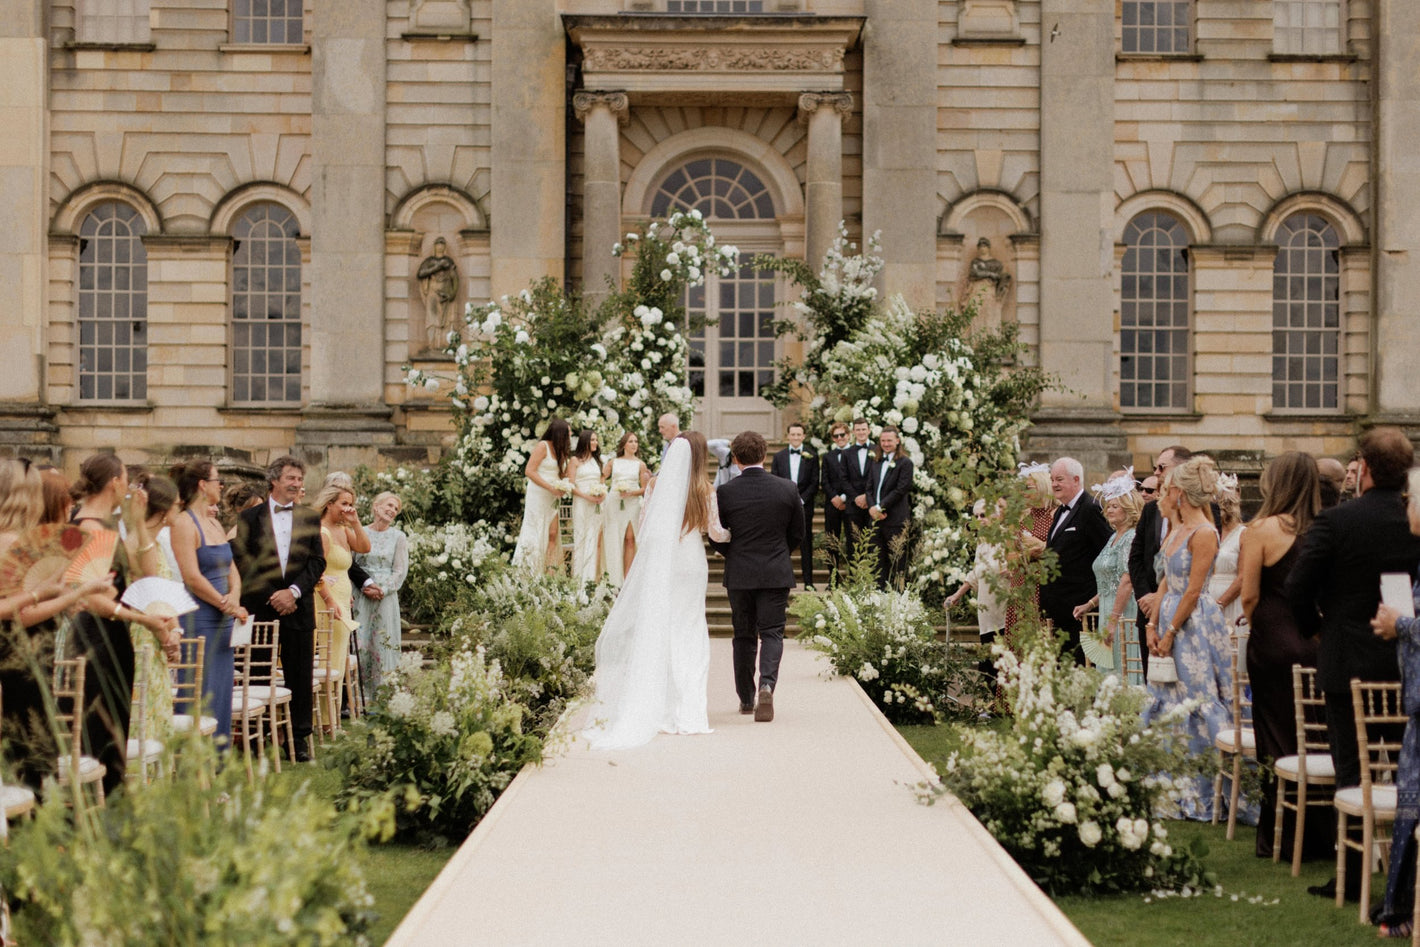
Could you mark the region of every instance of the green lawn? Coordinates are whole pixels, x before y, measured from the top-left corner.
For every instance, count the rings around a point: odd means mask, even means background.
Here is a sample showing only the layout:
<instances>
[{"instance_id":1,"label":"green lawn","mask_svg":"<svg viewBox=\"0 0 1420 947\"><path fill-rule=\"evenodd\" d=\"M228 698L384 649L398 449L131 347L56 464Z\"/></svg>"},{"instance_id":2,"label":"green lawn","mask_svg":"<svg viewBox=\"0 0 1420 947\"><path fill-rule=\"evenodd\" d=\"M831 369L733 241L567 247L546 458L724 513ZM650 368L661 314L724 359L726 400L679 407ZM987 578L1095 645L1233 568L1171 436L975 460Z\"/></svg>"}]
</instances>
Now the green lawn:
<instances>
[{"instance_id":1,"label":"green lawn","mask_svg":"<svg viewBox=\"0 0 1420 947\"><path fill-rule=\"evenodd\" d=\"M1240 825L1235 841L1226 841L1226 826L1172 821L1169 825L1171 843L1184 846L1199 838L1210 848L1204 862L1216 875L1223 891L1221 898L1210 892L1198 897L1155 899L1142 895L1056 898L1057 903L1087 938L1100 947L1163 945L1239 947L1376 944L1376 929L1358 923L1354 903L1338 910L1333 902L1306 894L1306 886L1324 882L1333 875L1333 863L1304 862L1301 877L1292 879L1288 865L1254 858L1255 829ZM898 728L911 745L929 762L940 763L961 743L955 727L946 725L934 727L906 726ZM1379 873L1372 878L1373 898L1379 901L1385 880ZM1000 720L990 725L1005 726Z\"/></svg>"}]
</instances>

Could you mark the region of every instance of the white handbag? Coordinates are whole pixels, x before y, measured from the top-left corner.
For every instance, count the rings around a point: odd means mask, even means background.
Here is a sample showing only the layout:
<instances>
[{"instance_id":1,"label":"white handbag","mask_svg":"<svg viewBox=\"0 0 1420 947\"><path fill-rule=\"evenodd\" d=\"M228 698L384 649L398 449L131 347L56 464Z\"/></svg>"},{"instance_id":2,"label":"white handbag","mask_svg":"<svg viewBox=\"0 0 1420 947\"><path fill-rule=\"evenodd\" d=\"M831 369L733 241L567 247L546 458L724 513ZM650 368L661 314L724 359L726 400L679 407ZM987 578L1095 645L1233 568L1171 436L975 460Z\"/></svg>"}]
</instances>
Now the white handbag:
<instances>
[{"instance_id":1,"label":"white handbag","mask_svg":"<svg viewBox=\"0 0 1420 947\"><path fill-rule=\"evenodd\" d=\"M1168 684L1177 683L1179 679L1175 662L1173 656L1161 657L1151 655L1148 660L1147 682L1155 684Z\"/></svg>"}]
</instances>

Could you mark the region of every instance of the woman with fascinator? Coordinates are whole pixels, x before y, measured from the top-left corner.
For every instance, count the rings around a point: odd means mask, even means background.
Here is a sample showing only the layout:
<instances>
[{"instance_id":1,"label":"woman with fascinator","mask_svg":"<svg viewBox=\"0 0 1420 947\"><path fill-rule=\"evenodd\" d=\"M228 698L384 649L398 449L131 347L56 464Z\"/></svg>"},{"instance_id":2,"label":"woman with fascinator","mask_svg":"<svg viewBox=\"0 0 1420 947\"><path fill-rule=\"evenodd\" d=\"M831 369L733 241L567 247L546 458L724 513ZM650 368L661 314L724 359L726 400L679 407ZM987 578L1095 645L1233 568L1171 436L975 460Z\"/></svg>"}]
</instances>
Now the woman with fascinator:
<instances>
[{"instance_id":1,"label":"woman with fascinator","mask_svg":"<svg viewBox=\"0 0 1420 947\"><path fill-rule=\"evenodd\" d=\"M1232 631L1243 612L1240 596L1242 582L1239 575L1240 545L1243 529L1240 501L1239 480L1235 474L1221 473L1218 479L1217 505L1220 542L1208 591L1222 610L1226 626Z\"/></svg>"},{"instance_id":2,"label":"woman with fascinator","mask_svg":"<svg viewBox=\"0 0 1420 947\"><path fill-rule=\"evenodd\" d=\"M1095 597L1075 609L1076 618L1098 609L1101 637L1112 648L1114 668L1129 684L1143 685L1142 670L1125 671L1131 667L1142 668L1138 636L1129 642L1126 656L1122 630L1123 623L1136 617L1137 610L1128 569L1129 552L1143 505L1142 495L1138 491L1133 469L1129 467L1111 477L1103 484L1093 485L1113 534L1092 564L1098 590Z\"/></svg>"}]
</instances>

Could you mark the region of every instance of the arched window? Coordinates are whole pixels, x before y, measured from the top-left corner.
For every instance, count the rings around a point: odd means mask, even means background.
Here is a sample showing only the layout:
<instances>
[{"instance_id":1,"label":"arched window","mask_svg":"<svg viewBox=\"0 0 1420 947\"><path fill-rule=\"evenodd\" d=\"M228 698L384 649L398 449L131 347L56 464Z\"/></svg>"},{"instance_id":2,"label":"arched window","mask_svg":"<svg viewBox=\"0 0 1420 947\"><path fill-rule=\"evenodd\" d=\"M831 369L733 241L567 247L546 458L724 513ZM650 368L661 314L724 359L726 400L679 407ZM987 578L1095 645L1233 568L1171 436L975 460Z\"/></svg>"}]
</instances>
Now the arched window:
<instances>
[{"instance_id":1,"label":"arched window","mask_svg":"<svg viewBox=\"0 0 1420 947\"><path fill-rule=\"evenodd\" d=\"M79 284L78 303L79 325L79 396L81 400L116 401L141 401L147 399L146 376L147 259L141 238L146 232L145 222L131 206L117 202L104 202L93 209L80 225Z\"/></svg>"},{"instance_id":2,"label":"arched window","mask_svg":"<svg viewBox=\"0 0 1420 947\"><path fill-rule=\"evenodd\" d=\"M666 176L656 191L652 204L652 216L663 217L676 210L698 210L707 217L726 220L771 219L775 217L774 202L767 188L757 175L742 164L726 158L707 157L692 160Z\"/></svg>"},{"instance_id":3,"label":"arched window","mask_svg":"<svg viewBox=\"0 0 1420 947\"><path fill-rule=\"evenodd\" d=\"M1340 282L1339 234L1322 216L1299 212L1282 222L1277 234L1278 250L1273 269L1273 405L1275 409L1305 410L1333 410L1339 408Z\"/></svg>"},{"instance_id":4,"label":"arched window","mask_svg":"<svg viewBox=\"0 0 1420 947\"><path fill-rule=\"evenodd\" d=\"M232 400L241 403L299 403L301 399L301 253L297 243L298 227L295 215L277 204L259 204L245 211L234 224L233 289L233 351Z\"/></svg>"},{"instance_id":5,"label":"arched window","mask_svg":"<svg viewBox=\"0 0 1420 947\"><path fill-rule=\"evenodd\" d=\"M1121 408L1187 410L1190 405L1189 336L1191 306L1187 233L1181 224L1169 214L1150 212L1141 214L1128 224L1124 235L1125 251L1122 263L1120 397Z\"/></svg>"}]
</instances>

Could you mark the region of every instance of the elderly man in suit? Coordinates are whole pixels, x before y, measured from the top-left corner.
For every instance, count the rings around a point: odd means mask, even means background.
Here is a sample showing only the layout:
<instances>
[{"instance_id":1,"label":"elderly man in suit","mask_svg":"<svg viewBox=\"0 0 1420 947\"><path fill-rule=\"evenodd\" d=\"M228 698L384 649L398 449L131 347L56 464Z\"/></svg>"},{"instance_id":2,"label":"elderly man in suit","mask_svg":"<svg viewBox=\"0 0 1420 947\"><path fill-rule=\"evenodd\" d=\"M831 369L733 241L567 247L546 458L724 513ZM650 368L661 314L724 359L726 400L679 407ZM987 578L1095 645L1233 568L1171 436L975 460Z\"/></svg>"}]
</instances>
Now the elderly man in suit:
<instances>
[{"instance_id":1,"label":"elderly man in suit","mask_svg":"<svg viewBox=\"0 0 1420 947\"><path fill-rule=\"evenodd\" d=\"M242 580L242 604L258 622L280 621L280 657L286 685L292 692L290 709L295 740L294 757L299 763L310 760L308 741L312 731L314 637L314 591L326 567L318 514L310 508L296 505L304 485L305 465L292 456L281 456L268 466L269 499L240 513L232 552Z\"/></svg>"},{"instance_id":2,"label":"elderly man in suit","mask_svg":"<svg viewBox=\"0 0 1420 947\"><path fill-rule=\"evenodd\" d=\"M887 589L904 573L908 555L905 534L909 525L912 507L913 461L900 452L900 437L896 428L889 425L880 432L878 453L869 466L867 481L867 501L870 520L877 526L874 538L878 551L878 582L880 588Z\"/></svg>"},{"instance_id":3,"label":"elderly man in suit","mask_svg":"<svg viewBox=\"0 0 1420 947\"><path fill-rule=\"evenodd\" d=\"M1385 573L1405 573L1413 579L1420 559L1420 538L1410 533L1403 491L1408 470L1414 461L1414 448L1403 432L1396 427L1376 427L1361 437L1358 484L1361 494L1356 500L1320 511L1300 541L1302 549L1286 583L1286 594L1302 635L1319 636L1318 679L1326 700L1328 734L1337 787L1352 787L1360 784L1360 766L1350 681L1397 681L1399 674L1395 644L1374 636L1370 624L1380 605L1380 576ZM1361 863L1358 857L1347 862L1347 898L1358 898ZM1324 897L1335 897L1335 881L1307 890Z\"/></svg>"},{"instance_id":4,"label":"elderly man in suit","mask_svg":"<svg viewBox=\"0 0 1420 947\"><path fill-rule=\"evenodd\" d=\"M796 422L789 425L787 431L788 447L776 452L771 462L771 473L794 483L804 507L804 518L805 526L800 543L801 569L805 591L814 591L813 570L813 540L812 521L814 506L820 480L818 456L811 449L804 446L805 430L802 424Z\"/></svg>"},{"instance_id":5,"label":"elderly man in suit","mask_svg":"<svg viewBox=\"0 0 1420 947\"><path fill-rule=\"evenodd\" d=\"M1084 663L1079 640L1081 621L1074 614L1074 609L1092 598L1098 589L1092 563L1108 541L1112 531L1096 500L1083 489L1084 468L1077 459L1063 457L1054 462L1050 471L1051 491L1059 505L1055 511L1046 546L1057 554L1058 574L1040 588L1039 599L1042 612L1056 627L1067 632L1067 648L1077 663Z\"/></svg>"}]
</instances>

